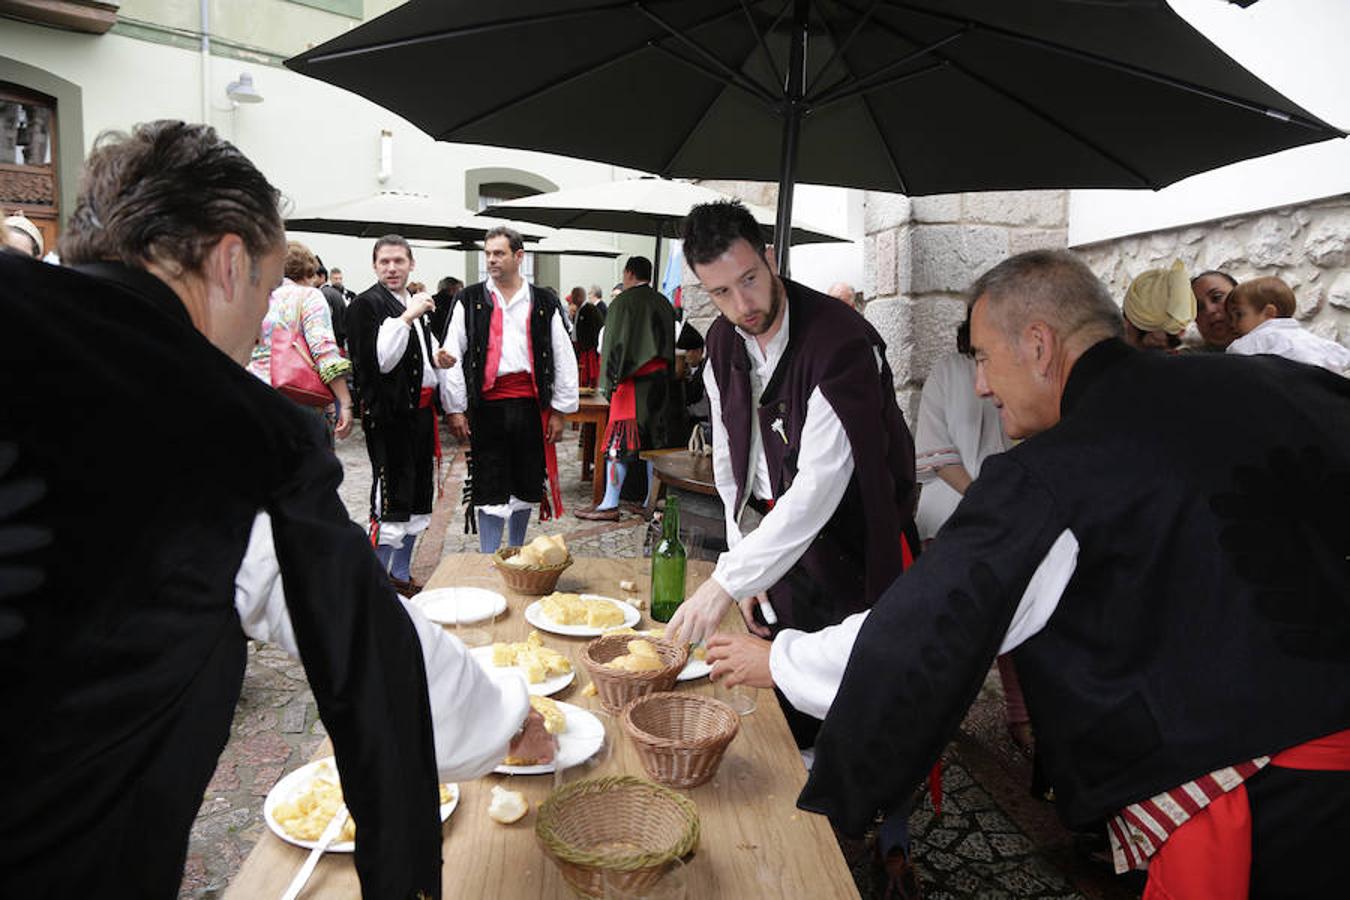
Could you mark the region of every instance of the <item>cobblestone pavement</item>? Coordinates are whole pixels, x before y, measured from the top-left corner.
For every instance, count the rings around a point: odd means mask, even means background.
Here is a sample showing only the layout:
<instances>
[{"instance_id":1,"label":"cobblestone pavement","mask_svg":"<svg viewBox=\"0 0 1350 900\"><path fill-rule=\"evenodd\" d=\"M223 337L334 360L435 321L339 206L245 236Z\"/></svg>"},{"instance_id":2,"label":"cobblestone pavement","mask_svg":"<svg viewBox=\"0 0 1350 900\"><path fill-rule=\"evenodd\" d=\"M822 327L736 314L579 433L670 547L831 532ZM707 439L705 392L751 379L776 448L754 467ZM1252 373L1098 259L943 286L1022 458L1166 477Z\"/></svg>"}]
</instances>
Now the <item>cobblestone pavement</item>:
<instances>
[{"instance_id":1,"label":"cobblestone pavement","mask_svg":"<svg viewBox=\"0 0 1350 900\"><path fill-rule=\"evenodd\" d=\"M996 675L990 678L945 757L945 790L942 816L936 817L926 805L911 817L915 859L927 899L938 900L957 898L1084 898L1088 900L1130 900L1139 894L1074 853L1072 837L1059 826L1051 807L1029 798L1030 764L1007 737L1002 724L1002 698ZM266 827L261 814L264 796L280 777L308 761L326 736L301 665L275 646L250 643L244 682L230 737L193 826L180 898L218 898ZM477 550L477 535L465 534L458 494L465 468L455 443L443 434L442 497L414 557L413 577L424 582L444 554ZM587 523L568 514L550 523L531 522L530 535L562 533L577 556L640 557L648 523L633 514L616 523ZM354 521L364 525L368 512L370 470L358 424L337 451L346 473L340 493ZM580 482L574 433L559 445L559 469L568 510L590 504L590 483ZM864 865L854 872L863 898L882 896L871 869Z\"/></svg>"}]
</instances>

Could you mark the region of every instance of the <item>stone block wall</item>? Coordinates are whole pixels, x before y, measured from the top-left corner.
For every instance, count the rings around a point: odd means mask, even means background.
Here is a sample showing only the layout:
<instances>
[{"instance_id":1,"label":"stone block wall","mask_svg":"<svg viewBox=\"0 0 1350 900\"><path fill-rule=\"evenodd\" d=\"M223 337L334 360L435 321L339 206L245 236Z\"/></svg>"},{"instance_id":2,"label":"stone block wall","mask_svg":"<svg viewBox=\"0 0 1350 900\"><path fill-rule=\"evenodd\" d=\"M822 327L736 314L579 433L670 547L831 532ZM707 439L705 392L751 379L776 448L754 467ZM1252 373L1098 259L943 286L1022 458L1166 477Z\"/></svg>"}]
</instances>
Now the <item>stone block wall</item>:
<instances>
[{"instance_id":1,"label":"stone block wall","mask_svg":"<svg viewBox=\"0 0 1350 900\"><path fill-rule=\"evenodd\" d=\"M1130 281L1142 271L1167 266L1178 257L1192 274L1211 269L1225 271L1240 281L1263 275L1279 276L1294 289L1298 302L1296 317L1314 333L1350 345L1350 193L1313 202L1077 247L1076 251L1106 283L1119 303Z\"/></svg>"},{"instance_id":2,"label":"stone block wall","mask_svg":"<svg viewBox=\"0 0 1350 900\"><path fill-rule=\"evenodd\" d=\"M1067 237L1067 193L1062 190L957 194L909 198L894 194L867 192L864 202L865 240L864 294L867 300L865 314L885 339L898 399L908 422L916 421L919 393L935 360L955 349L955 331L965 316L964 292L985 269L1015 253L1042 247L1064 248Z\"/></svg>"}]
</instances>

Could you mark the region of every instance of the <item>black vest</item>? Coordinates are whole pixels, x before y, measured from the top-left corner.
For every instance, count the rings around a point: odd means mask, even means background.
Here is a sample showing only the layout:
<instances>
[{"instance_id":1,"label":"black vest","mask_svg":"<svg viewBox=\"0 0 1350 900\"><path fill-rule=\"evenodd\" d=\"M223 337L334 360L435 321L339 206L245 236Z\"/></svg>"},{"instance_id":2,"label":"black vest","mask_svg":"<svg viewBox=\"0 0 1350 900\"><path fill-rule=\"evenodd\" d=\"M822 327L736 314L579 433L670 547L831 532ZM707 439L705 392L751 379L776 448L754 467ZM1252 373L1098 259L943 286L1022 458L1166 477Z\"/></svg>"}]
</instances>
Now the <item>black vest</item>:
<instances>
[{"instance_id":1,"label":"black vest","mask_svg":"<svg viewBox=\"0 0 1350 900\"><path fill-rule=\"evenodd\" d=\"M901 571L900 535L911 526L915 497L913 442L896 402L884 342L869 323L846 305L794 282L785 281L789 310L789 342L755 409L775 499L789 490L795 478L809 398L818 387L836 412L853 448L855 470L843 498L801 562L834 609L820 621L793 621L794 627L818 627L870 606ZM708 359L721 396L721 432L729 444L738 512L748 498L754 475L750 457L752 400L749 357L742 338L726 319L719 317L707 331Z\"/></svg>"},{"instance_id":2,"label":"black vest","mask_svg":"<svg viewBox=\"0 0 1350 900\"><path fill-rule=\"evenodd\" d=\"M465 355L462 363L469 405L473 407L482 402L481 393L491 325L493 302L484 281L464 288L454 301L464 306L464 321L467 341ZM548 289L530 285L530 316L528 325L532 352L533 373L540 407L547 407L552 399L555 363L552 348L552 316L561 314L559 297Z\"/></svg>"},{"instance_id":3,"label":"black vest","mask_svg":"<svg viewBox=\"0 0 1350 900\"><path fill-rule=\"evenodd\" d=\"M397 366L389 373L380 373L376 348L376 336L385 319L401 317L406 310L403 304L382 285L377 283L358 296L347 310L347 340L363 405L378 418L418 409L422 383L423 359L431 356L430 327L427 316L423 318L423 328L420 333L415 329Z\"/></svg>"}]
</instances>

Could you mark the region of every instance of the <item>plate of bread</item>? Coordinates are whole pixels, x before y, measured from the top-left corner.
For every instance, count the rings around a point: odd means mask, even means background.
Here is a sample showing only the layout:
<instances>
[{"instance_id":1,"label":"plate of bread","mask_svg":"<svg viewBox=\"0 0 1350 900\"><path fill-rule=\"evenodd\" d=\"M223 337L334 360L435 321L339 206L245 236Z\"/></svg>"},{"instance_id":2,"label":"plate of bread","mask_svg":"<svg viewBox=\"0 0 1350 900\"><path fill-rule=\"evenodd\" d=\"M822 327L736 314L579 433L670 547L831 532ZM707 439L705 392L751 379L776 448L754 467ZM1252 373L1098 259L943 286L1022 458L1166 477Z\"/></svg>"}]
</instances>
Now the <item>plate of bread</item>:
<instances>
[{"instance_id":1,"label":"plate of bread","mask_svg":"<svg viewBox=\"0 0 1350 900\"><path fill-rule=\"evenodd\" d=\"M530 694L536 696L548 696L558 692L573 682L575 675L571 661L567 656L544 645L538 631L531 631L525 642L498 642L488 646L472 648L469 652L478 663L489 671L517 671L525 678Z\"/></svg>"},{"instance_id":2,"label":"plate of bread","mask_svg":"<svg viewBox=\"0 0 1350 900\"><path fill-rule=\"evenodd\" d=\"M535 628L561 635L579 637L596 637L618 628L631 627L639 622L641 615L637 609L628 603L599 595L555 592L528 605L524 613L527 622Z\"/></svg>"}]
</instances>

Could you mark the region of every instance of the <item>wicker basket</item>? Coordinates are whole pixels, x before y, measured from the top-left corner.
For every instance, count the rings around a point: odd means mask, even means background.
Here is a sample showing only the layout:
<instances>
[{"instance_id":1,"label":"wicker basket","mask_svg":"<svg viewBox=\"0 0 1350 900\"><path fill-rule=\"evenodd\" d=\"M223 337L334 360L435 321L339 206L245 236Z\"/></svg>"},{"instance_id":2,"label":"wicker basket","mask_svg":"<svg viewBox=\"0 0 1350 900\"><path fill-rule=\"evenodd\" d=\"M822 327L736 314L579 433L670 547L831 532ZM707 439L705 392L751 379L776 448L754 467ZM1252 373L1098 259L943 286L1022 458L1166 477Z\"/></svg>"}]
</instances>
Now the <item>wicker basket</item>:
<instances>
[{"instance_id":1,"label":"wicker basket","mask_svg":"<svg viewBox=\"0 0 1350 900\"><path fill-rule=\"evenodd\" d=\"M555 862L568 885L581 897L601 898L606 873L623 872L624 887L633 891L656 883L667 864L692 852L698 844L700 828L696 807L687 797L635 776L612 776L575 782L556 790L538 807L535 833L546 854Z\"/></svg>"},{"instance_id":2,"label":"wicker basket","mask_svg":"<svg viewBox=\"0 0 1350 900\"><path fill-rule=\"evenodd\" d=\"M685 647L659 638L625 633L602 636L592 641L582 650L581 661L589 673L603 706L612 713L619 713L632 699L655 692L671 690L687 661L688 652ZM606 663L628 652L627 643L635 639L644 639L654 645L658 655L666 664L662 669L640 672L631 672L609 667Z\"/></svg>"},{"instance_id":3,"label":"wicker basket","mask_svg":"<svg viewBox=\"0 0 1350 900\"><path fill-rule=\"evenodd\" d=\"M633 741L645 771L654 780L673 787L690 788L704 783L714 775L727 747L737 734L740 726L739 716L731 707L720 701L698 694L666 692L639 698L627 705L622 715L623 727Z\"/></svg>"},{"instance_id":4,"label":"wicker basket","mask_svg":"<svg viewBox=\"0 0 1350 900\"><path fill-rule=\"evenodd\" d=\"M570 553L564 562L552 567L529 566L519 567L505 564L505 560L519 553L520 547L507 547L498 550L493 556L492 565L498 572L509 590L521 595L545 595L554 592L561 573L573 563Z\"/></svg>"}]
</instances>

